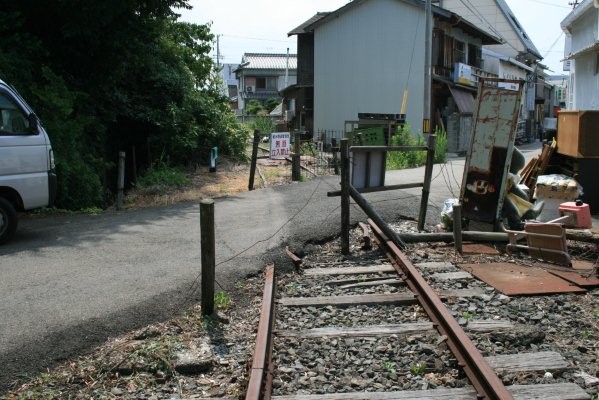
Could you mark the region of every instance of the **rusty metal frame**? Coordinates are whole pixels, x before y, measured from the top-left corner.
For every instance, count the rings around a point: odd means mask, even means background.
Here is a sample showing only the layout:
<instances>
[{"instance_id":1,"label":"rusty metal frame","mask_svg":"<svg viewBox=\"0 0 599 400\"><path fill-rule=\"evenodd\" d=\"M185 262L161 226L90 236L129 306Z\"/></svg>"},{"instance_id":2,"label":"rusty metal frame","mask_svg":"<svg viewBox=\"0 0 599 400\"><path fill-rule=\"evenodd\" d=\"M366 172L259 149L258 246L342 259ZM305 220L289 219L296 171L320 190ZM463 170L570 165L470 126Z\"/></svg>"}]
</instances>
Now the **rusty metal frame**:
<instances>
[{"instance_id":1,"label":"rusty metal frame","mask_svg":"<svg viewBox=\"0 0 599 400\"><path fill-rule=\"evenodd\" d=\"M384 249L396 270L416 296L419 302L433 322L440 334L447 336L447 344L477 392L480 399L513 399L513 397L461 327L442 302L431 286L427 283L404 253L390 240L386 237L381 229L370 219L368 221L377 239Z\"/></svg>"},{"instance_id":2,"label":"rusty metal frame","mask_svg":"<svg viewBox=\"0 0 599 400\"><path fill-rule=\"evenodd\" d=\"M265 283L261 310L252 367L245 399L248 400L268 400L271 396L273 375L272 356L272 347L273 347L272 334L275 320L274 313L276 282L273 264L266 266L265 279Z\"/></svg>"}]
</instances>

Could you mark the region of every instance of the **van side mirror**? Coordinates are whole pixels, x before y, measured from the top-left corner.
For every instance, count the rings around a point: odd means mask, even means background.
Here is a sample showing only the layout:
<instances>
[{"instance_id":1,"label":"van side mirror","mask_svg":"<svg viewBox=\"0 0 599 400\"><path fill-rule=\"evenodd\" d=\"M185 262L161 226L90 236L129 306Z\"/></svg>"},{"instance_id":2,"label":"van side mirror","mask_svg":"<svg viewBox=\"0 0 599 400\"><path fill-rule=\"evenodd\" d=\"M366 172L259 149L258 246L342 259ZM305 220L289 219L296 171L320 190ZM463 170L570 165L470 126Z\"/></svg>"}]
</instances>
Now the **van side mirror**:
<instances>
[{"instance_id":1,"label":"van side mirror","mask_svg":"<svg viewBox=\"0 0 599 400\"><path fill-rule=\"evenodd\" d=\"M37 116L36 117L35 113L30 113L28 117L29 123L29 130L33 133L39 133L39 124Z\"/></svg>"}]
</instances>

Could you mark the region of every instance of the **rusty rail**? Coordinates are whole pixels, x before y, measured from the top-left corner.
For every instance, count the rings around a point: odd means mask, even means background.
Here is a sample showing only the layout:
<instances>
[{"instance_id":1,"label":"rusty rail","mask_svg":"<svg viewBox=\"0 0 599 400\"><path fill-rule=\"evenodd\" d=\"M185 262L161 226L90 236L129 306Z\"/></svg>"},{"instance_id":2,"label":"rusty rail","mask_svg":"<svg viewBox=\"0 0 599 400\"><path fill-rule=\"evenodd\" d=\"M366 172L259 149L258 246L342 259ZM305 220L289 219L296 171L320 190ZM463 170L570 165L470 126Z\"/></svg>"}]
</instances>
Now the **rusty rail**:
<instances>
[{"instance_id":1,"label":"rusty rail","mask_svg":"<svg viewBox=\"0 0 599 400\"><path fill-rule=\"evenodd\" d=\"M272 333L275 321L274 314L274 303L276 283L273 264L266 266L265 281L262 304L252 367L245 399L248 400L267 400L271 398L272 378L273 374L272 367Z\"/></svg>"},{"instance_id":2,"label":"rusty rail","mask_svg":"<svg viewBox=\"0 0 599 400\"><path fill-rule=\"evenodd\" d=\"M387 238L381 229L370 219L368 221L376 237L383 246L389 258L397 271L411 289L441 335L445 335L447 339L447 344L477 392L480 399L513 399L512 395L506 388L490 366L457 322L449 312L438 296L419 273L409 259L403 254L395 243Z\"/></svg>"}]
</instances>

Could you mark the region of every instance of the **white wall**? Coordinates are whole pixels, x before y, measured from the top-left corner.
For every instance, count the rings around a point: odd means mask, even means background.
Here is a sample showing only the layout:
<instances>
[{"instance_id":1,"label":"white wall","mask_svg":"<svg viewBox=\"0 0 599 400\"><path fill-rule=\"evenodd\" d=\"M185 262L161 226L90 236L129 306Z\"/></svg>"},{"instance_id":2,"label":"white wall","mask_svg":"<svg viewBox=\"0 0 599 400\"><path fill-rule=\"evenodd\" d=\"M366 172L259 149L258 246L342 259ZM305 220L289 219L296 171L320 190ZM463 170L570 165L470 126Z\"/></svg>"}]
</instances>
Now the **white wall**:
<instances>
[{"instance_id":1,"label":"white wall","mask_svg":"<svg viewBox=\"0 0 599 400\"><path fill-rule=\"evenodd\" d=\"M596 63L597 53L591 53L576 58L575 69L576 73L575 86L575 108L582 110L599 110L599 74L595 73L596 69Z\"/></svg>"},{"instance_id":2,"label":"white wall","mask_svg":"<svg viewBox=\"0 0 599 400\"><path fill-rule=\"evenodd\" d=\"M397 0L367 1L315 29L314 130L328 129L343 130L345 120L357 120L358 112L385 113L400 113L404 89L408 89L409 93L405 113L414 133L421 131L423 111L424 53L424 9Z\"/></svg>"},{"instance_id":3,"label":"white wall","mask_svg":"<svg viewBox=\"0 0 599 400\"><path fill-rule=\"evenodd\" d=\"M595 43L599 38L598 26L599 10L594 8L592 8L583 14L576 22L576 24L571 27L571 51L575 53Z\"/></svg>"}]
</instances>

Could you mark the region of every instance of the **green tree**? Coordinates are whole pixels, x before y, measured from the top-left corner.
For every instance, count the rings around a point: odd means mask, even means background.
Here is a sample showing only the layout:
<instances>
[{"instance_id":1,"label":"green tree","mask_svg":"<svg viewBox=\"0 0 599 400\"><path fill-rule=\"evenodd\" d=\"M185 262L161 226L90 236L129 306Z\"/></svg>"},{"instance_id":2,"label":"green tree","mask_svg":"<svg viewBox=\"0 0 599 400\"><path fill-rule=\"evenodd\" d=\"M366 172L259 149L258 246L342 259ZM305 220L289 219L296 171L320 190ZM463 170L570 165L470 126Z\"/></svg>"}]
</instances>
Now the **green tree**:
<instances>
[{"instance_id":1,"label":"green tree","mask_svg":"<svg viewBox=\"0 0 599 400\"><path fill-rule=\"evenodd\" d=\"M12 84L22 93L39 115L50 134L56 154L59 181L58 206L75 209L102 205L110 196L105 195L114 187L116 158L119 150L136 149L139 164L151 165L153 159L162 158L179 165L206 160L211 146L219 146L221 154L243 157L245 135L228 106L227 100L219 92L213 63L209 55L213 38L209 25L198 25L179 22L176 10L190 7L188 0L106 0L101 2L89 0L14 0L4 1L0 13L0 78Z\"/></svg>"}]
</instances>

